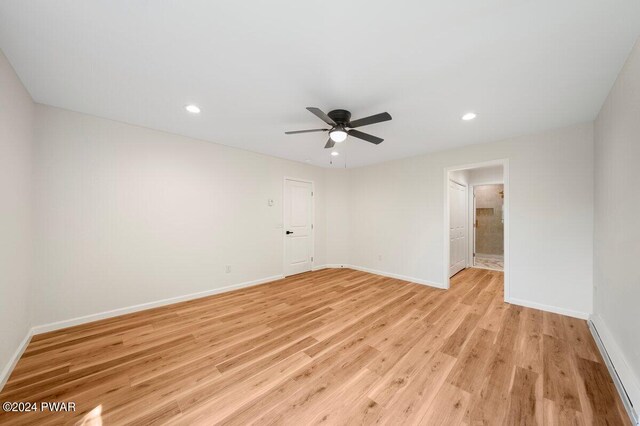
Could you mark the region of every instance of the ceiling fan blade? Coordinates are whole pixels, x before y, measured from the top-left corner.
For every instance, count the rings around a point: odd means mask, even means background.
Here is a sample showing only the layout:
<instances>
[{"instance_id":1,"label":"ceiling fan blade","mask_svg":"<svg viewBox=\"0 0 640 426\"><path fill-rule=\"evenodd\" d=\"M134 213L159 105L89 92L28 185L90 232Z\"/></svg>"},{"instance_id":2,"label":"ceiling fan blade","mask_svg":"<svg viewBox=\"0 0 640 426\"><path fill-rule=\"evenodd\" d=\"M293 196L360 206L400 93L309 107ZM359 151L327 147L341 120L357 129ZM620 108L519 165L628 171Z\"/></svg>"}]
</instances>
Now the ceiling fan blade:
<instances>
[{"instance_id":1,"label":"ceiling fan blade","mask_svg":"<svg viewBox=\"0 0 640 426\"><path fill-rule=\"evenodd\" d=\"M326 123L334 127L337 123L333 120L331 118L318 108L314 107L307 107L306 109L318 117Z\"/></svg>"},{"instance_id":2,"label":"ceiling fan blade","mask_svg":"<svg viewBox=\"0 0 640 426\"><path fill-rule=\"evenodd\" d=\"M335 144L335 142L330 138L329 138L324 148L326 149L333 148Z\"/></svg>"},{"instance_id":3,"label":"ceiling fan blade","mask_svg":"<svg viewBox=\"0 0 640 426\"><path fill-rule=\"evenodd\" d=\"M306 130L292 131L288 131L284 133L286 134L294 134L305 133L316 132L327 131L330 129L312 129L310 130Z\"/></svg>"},{"instance_id":4,"label":"ceiling fan blade","mask_svg":"<svg viewBox=\"0 0 640 426\"><path fill-rule=\"evenodd\" d=\"M351 136L367 141L372 143L377 144L381 143L384 139L375 136L356 130L349 130L348 133Z\"/></svg>"},{"instance_id":5,"label":"ceiling fan blade","mask_svg":"<svg viewBox=\"0 0 640 426\"><path fill-rule=\"evenodd\" d=\"M353 128L359 127L386 121L393 120L390 114L386 112L374 115L353 121L348 124L348 127Z\"/></svg>"}]
</instances>

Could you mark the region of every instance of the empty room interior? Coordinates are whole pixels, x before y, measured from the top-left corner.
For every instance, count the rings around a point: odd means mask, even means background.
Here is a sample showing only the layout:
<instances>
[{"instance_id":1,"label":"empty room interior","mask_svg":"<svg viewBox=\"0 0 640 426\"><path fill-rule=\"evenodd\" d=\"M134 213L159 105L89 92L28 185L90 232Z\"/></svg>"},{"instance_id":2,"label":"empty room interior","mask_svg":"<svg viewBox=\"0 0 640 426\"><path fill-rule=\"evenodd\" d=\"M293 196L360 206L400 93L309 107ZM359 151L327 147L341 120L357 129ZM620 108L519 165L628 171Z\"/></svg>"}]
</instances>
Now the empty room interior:
<instances>
[{"instance_id":1,"label":"empty room interior","mask_svg":"<svg viewBox=\"0 0 640 426\"><path fill-rule=\"evenodd\" d=\"M640 255L640 1L628 0L402 2L198 1L2 0L0 8L0 425L479 425L638 425L640 421L640 270L634 266Z\"/></svg>"}]
</instances>

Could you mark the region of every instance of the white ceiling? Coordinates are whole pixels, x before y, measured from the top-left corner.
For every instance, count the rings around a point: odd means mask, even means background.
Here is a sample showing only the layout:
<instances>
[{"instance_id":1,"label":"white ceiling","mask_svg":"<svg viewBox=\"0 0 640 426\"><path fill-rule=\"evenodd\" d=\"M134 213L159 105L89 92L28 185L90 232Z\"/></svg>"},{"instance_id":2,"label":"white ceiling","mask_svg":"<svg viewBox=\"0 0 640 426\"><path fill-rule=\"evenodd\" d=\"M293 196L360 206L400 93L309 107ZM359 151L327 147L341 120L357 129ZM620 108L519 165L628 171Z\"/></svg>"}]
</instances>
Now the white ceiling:
<instances>
[{"instance_id":1,"label":"white ceiling","mask_svg":"<svg viewBox=\"0 0 640 426\"><path fill-rule=\"evenodd\" d=\"M312 105L327 111L337 108L351 109L354 119L388 110L394 120L360 129L386 139L379 147L353 138L338 147L343 152L333 167L357 166L528 133L594 119L640 31L640 0L465 0L455 1L301 0L245 1L231 0L171 1L149 0L3 0L0 4L0 45L36 101L43 103L281 157L328 167L325 133L285 136L283 131L322 127L322 122L304 109ZM186 113L182 107L191 102L203 108L199 117ZM459 118L466 111L478 111L478 119L463 123Z\"/></svg>"}]
</instances>

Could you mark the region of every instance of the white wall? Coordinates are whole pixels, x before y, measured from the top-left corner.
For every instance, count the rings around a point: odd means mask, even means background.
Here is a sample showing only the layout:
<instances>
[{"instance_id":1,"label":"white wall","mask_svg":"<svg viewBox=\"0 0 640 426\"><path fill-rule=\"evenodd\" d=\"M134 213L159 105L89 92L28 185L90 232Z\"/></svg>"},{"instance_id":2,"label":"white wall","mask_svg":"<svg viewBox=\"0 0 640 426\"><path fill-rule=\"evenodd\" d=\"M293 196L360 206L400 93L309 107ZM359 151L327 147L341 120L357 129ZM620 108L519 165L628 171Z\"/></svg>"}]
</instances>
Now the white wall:
<instances>
[{"instance_id":1,"label":"white wall","mask_svg":"<svg viewBox=\"0 0 640 426\"><path fill-rule=\"evenodd\" d=\"M30 96L21 83L5 56L0 50L0 248L0 388L12 358L30 328L29 313L29 299L31 275L32 224L31 181L32 134L34 105Z\"/></svg>"},{"instance_id":2,"label":"white wall","mask_svg":"<svg viewBox=\"0 0 640 426\"><path fill-rule=\"evenodd\" d=\"M326 180L326 231L327 247L326 261L328 265L337 266L350 263L351 235L351 221L350 211L351 207L350 196L350 187L349 170L339 169L327 169Z\"/></svg>"},{"instance_id":3,"label":"white wall","mask_svg":"<svg viewBox=\"0 0 640 426\"><path fill-rule=\"evenodd\" d=\"M500 182L501 184L503 181L503 166L500 165L496 166L483 167L472 169L468 171L468 181L469 185L473 185L492 184Z\"/></svg>"},{"instance_id":4,"label":"white wall","mask_svg":"<svg viewBox=\"0 0 640 426\"><path fill-rule=\"evenodd\" d=\"M197 140L41 105L36 108L35 143L36 257L32 323L39 325L276 276L282 274L282 176L305 178L316 182L315 265L349 264L437 284L443 283L443 171L446 167L509 157L511 172L511 297L518 301L581 316L592 311L592 124L586 124L521 138L406 159L358 169L331 170L278 159ZM266 205L269 197L277 201L273 207ZM225 265L232 266L232 274L225 274Z\"/></svg>"},{"instance_id":5,"label":"white wall","mask_svg":"<svg viewBox=\"0 0 640 426\"><path fill-rule=\"evenodd\" d=\"M444 168L505 158L509 159L510 189L510 230L511 298L518 302L584 317L592 311L593 219L593 126L589 123L529 136L487 144L473 145L460 149L420 156L351 170L352 249L350 262L357 266L410 277L440 285L444 282Z\"/></svg>"},{"instance_id":6,"label":"white wall","mask_svg":"<svg viewBox=\"0 0 640 426\"><path fill-rule=\"evenodd\" d=\"M511 172L511 298L534 305L583 316L592 311L592 124L587 124L516 139L406 159L358 169L342 170L324 169L41 105L36 111L36 285L34 323L39 325L281 275L282 271L282 176L293 176L316 181L315 266L346 264L399 275L438 285L443 283L443 171L445 167L509 157ZM276 200L275 207L267 207L268 197ZM232 266L232 274L225 274L225 265Z\"/></svg>"},{"instance_id":7,"label":"white wall","mask_svg":"<svg viewBox=\"0 0 640 426\"><path fill-rule=\"evenodd\" d=\"M325 169L55 108L38 105L36 111L35 149L37 242L35 271L37 291L34 298L34 323L38 325L276 276L283 273L282 198L284 176L315 180L315 265L326 264ZM266 205L269 198L276 200L273 208ZM225 264L232 266L231 274L225 274Z\"/></svg>"},{"instance_id":8,"label":"white wall","mask_svg":"<svg viewBox=\"0 0 640 426\"><path fill-rule=\"evenodd\" d=\"M634 48L601 110L595 124L595 173L594 298L595 322L638 413L640 414L640 270L636 264L640 256L640 201L639 197L640 179L638 168L640 157L640 41Z\"/></svg>"},{"instance_id":9,"label":"white wall","mask_svg":"<svg viewBox=\"0 0 640 426\"><path fill-rule=\"evenodd\" d=\"M455 170L457 171L453 171L449 172L449 179L463 185L468 185L469 183L470 171L468 170Z\"/></svg>"}]
</instances>

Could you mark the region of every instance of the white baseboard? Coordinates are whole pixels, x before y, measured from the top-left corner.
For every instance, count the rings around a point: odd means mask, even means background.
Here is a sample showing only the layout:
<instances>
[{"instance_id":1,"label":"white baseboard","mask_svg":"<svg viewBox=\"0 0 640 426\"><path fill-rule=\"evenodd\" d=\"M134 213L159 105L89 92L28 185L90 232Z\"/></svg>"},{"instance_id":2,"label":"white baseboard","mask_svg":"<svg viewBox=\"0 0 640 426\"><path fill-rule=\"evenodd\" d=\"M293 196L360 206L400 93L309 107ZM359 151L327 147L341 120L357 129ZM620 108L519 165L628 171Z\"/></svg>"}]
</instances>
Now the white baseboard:
<instances>
[{"instance_id":1,"label":"white baseboard","mask_svg":"<svg viewBox=\"0 0 640 426\"><path fill-rule=\"evenodd\" d=\"M214 289L141 304L131 306L65 320L51 323L34 326L31 333L35 335L57 330L78 325L127 314L180 302L186 301L248 287L282 279L284 275L273 276ZM440 284L436 284L423 280L411 277L345 264L327 264L315 266L311 270L319 270L329 268L349 268L379 275L403 280L439 288L445 288Z\"/></svg>"},{"instance_id":2,"label":"white baseboard","mask_svg":"<svg viewBox=\"0 0 640 426\"><path fill-rule=\"evenodd\" d=\"M33 335L33 329L29 329L26 335L16 350L14 354L4 368L0 374L0 390L2 390L15 366L27 347Z\"/></svg>"},{"instance_id":3,"label":"white baseboard","mask_svg":"<svg viewBox=\"0 0 640 426\"><path fill-rule=\"evenodd\" d=\"M330 268L339 268L343 267L392 278L400 279L406 281L429 286L441 289L446 289L446 287L442 284L430 282L425 280L408 276L373 269L350 264L338 265L327 264L325 267ZM506 302L522 306L560 314L586 320L589 319L589 313L572 310L538 303L520 299L510 298Z\"/></svg>"},{"instance_id":4,"label":"white baseboard","mask_svg":"<svg viewBox=\"0 0 640 426\"><path fill-rule=\"evenodd\" d=\"M517 305L536 309L568 316L586 320L589 319L590 314L585 312L577 311L569 309L539 303L515 298L505 298L505 302Z\"/></svg>"},{"instance_id":5,"label":"white baseboard","mask_svg":"<svg viewBox=\"0 0 640 426\"><path fill-rule=\"evenodd\" d=\"M430 282L422 279L373 269L349 264L328 264L322 266L328 268L348 268L361 271L383 276L393 278L442 289L447 289L443 284ZM560 314L586 320L589 319L590 314L586 312L577 311L538 303L516 298L504 299L508 303L541 310Z\"/></svg>"},{"instance_id":6,"label":"white baseboard","mask_svg":"<svg viewBox=\"0 0 640 426\"><path fill-rule=\"evenodd\" d=\"M347 264L326 264L324 265L318 266L313 268L314 272L315 270L328 269L334 269L347 268L351 268L351 266Z\"/></svg>"},{"instance_id":7,"label":"white baseboard","mask_svg":"<svg viewBox=\"0 0 640 426\"><path fill-rule=\"evenodd\" d=\"M223 287L176 297L145 303L84 316L56 322L35 326L30 329L12 357L0 374L0 390L3 388L15 366L28 345L32 336L69 327L127 314L158 307L213 295L262 284L277 280L282 279L284 275L273 276Z\"/></svg>"},{"instance_id":8,"label":"white baseboard","mask_svg":"<svg viewBox=\"0 0 640 426\"><path fill-rule=\"evenodd\" d=\"M604 322L599 315L592 315L589 322L589 327L603 358L606 363L617 389L631 419L634 424L640 425L639 406L640 408L640 380L633 373L626 358Z\"/></svg>"},{"instance_id":9,"label":"white baseboard","mask_svg":"<svg viewBox=\"0 0 640 426\"><path fill-rule=\"evenodd\" d=\"M398 279L437 288L441 289L445 289L444 285L442 284L430 282L425 280L413 277L387 272L359 266L353 265L346 264L337 266L340 267L348 268L360 271L374 274L386 277Z\"/></svg>"},{"instance_id":10,"label":"white baseboard","mask_svg":"<svg viewBox=\"0 0 640 426\"><path fill-rule=\"evenodd\" d=\"M91 322L135 312L186 301L209 296L273 281L284 278L282 274L273 276L223 287L190 294L126 307L103 312L51 323L35 326L32 329L34 335Z\"/></svg>"},{"instance_id":11,"label":"white baseboard","mask_svg":"<svg viewBox=\"0 0 640 426\"><path fill-rule=\"evenodd\" d=\"M424 280L412 277L381 271L359 266L348 264L328 264L315 266L311 269L314 271L324 269L337 269L344 268L351 269L374 274L390 278L394 278L419 284L434 287L441 289L445 289L444 285L434 283Z\"/></svg>"}]
</instances>

